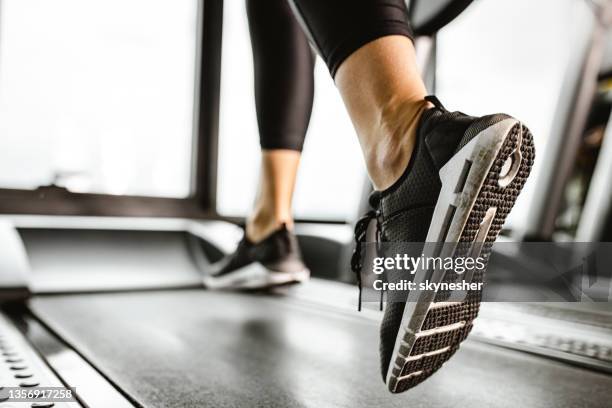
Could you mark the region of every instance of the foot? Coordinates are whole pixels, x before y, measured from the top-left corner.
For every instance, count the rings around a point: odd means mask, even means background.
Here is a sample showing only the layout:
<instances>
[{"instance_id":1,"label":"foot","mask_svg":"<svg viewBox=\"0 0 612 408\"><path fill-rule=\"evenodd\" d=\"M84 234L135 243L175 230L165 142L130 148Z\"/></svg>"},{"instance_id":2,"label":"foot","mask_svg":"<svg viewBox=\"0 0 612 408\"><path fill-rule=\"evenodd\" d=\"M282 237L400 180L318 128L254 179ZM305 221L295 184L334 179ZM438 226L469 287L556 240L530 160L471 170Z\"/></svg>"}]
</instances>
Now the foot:
<instances>
[{"instance_id":1,"label":"foot","mask_svg":"<svg viewBox=\"0 0 612 408\"><path fill-rule=\"evenodd\" d=\"M424 113L418 125L416 145L410 163L402 176L389 189L373 193L371 200L378 211L370 213L370 218L376 217L379 224L381 241L398 242L440 242L451 243L466 242L493 243L497 237L502 226L529 174L534 158L532 134L519 121L507 115L497 114L479 118L445 110L436 98L428 97L435 106ZM390 391L394 393L402 392L422 382L441 367L456 351L471 329L479 307L481 296L480 291L471 293L461 302L445 302L443 293L411 292L407 302L388 303L380 330L381 338L380 348L382 375ZM426 271L415 279L437 282L445 279L445 271ZM481 256L488 261L487 244ZM475 275L473 280L482 281L483 277ZM357 233L363 240L365 234Z\"/></svg>"},{"instance_id":2,"label":"foot","mask_svg":"<svg viewBox=\"0 0 612 408\"><path fill-rule=\"evenodd\" d=\"M241 240L235 252L213 265L213 272L204 277L204 285L210 289L232 289L236 290L257 289L264 289L276 286L303 282L308 280L310 273L303 262L296 237L284 225L260 242L253 243L245 237Z\"/></svg>"}]
</instances>

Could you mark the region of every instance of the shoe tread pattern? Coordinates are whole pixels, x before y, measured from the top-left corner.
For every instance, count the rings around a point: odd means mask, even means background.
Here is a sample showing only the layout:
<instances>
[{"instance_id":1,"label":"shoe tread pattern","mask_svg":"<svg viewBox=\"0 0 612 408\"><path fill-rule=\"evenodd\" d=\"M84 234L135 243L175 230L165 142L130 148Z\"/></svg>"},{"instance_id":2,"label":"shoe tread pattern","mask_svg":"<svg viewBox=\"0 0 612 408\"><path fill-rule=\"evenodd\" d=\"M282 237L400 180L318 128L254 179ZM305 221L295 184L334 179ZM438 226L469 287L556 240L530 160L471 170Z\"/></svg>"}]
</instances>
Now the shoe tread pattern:
<instances>
[{"instance_id":1,"label":"shoe tread pattern","mask_svg":"<svg viewBox=\"0 0 612 408\"><path fill-rule=\"evenodd\" d=\"M395 361L391 377L388 385L390 390L395 393L406 391L422 382L438 370L459 348L459 344L466 339L478 314L481 297L481 291L471 291L462 302L452 302L440 307L430 308L421 327L421 331L432 330L431 334L423 333L424 335L417 338L409 351L406 347L400 347L400 352ZM495 206L497 210L480 255L488 262L491 247L499 234L506 219L517 199L530 173L535 156L533 138L529 130L522 123L517 123L509 132L477 196L459 240L460 244L473 242L488 209ZM519 144L522 159L518 173L511 183L505 187L499 187L498 180L503 165ZM437 292L435 302L444 302L448 297L449 293ZM472 282L484 282L484 272L474 273ZM453 281L458 277L452 273L447 273L442 281ZM435 331L450 325L461 326L449 331ZM413 335L404 333L405 342Z\"/></svg>"}]
</instances>

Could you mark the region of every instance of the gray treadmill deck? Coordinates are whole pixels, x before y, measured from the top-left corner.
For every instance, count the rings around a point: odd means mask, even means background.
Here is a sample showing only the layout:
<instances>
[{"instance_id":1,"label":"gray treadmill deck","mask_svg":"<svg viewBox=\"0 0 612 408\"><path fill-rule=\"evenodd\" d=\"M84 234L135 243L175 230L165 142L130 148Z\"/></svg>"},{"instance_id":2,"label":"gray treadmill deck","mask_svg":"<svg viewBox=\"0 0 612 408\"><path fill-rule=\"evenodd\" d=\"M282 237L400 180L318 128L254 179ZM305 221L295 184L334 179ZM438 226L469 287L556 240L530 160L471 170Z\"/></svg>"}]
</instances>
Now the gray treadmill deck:
<instances>
[{"instance_id":1,"label":"gray treadmill deck","mask_svg":"<svg viewBox=\"0 0 612 408\"><path fill-rule=\"evenodd\" d=\"M468 340L443 369L423 384L401 395L390 395L381 381L378 357L378 326L376 321L357 314L307 302L294 297L253 295L190 290L180 291L38 297L31 301L31 310L137 402L146 407L457 407L602 407L609 403L612 377L539 357L475 342Z\"/></svg>"}]
</instances>

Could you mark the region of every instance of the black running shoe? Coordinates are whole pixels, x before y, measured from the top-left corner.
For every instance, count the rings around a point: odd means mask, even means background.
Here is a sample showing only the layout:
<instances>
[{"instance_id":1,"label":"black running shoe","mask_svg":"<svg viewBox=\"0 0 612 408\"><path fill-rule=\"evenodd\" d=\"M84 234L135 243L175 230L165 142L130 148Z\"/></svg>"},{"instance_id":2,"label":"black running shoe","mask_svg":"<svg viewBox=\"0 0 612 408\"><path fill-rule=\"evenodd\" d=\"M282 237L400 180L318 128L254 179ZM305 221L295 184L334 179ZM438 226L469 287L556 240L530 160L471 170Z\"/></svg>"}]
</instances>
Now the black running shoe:
<instances>
[{"instance_id":1,"label":"black running shoe","mask_svg":"<svg viewBox=\"0 0 612 408\"><path fill-rule=\"evenodd\" d=\"M296 237L283 225L281 229L277 230L258 243L251 243L245 236L240 242L235 252L213 265L213 272L204 277L204 285L210 289L231 289L242 290L263 289L281 285L305 282L311 274L303 262Z\"/></svg>"},{"instance_id":2,"label":"black running shoe","mask_svg":"<svg viewBox=\"0 0 612 408\"><path fill-rule=\"evenodd\" d=\"M370 200L375 210L370 212L356 226L357 247L352 262L353 268L357 274L361 263L360 243L365 240L365 229L370 219L377 219L380 241L397 242L494 243L530 172L535 157L532 135L521 122L505 114L497 114L479 118L446 110L435 97L427 97L436 106L423 113L417 132L417 144L407 169L397 182L385 191L374 192ZM380 331L381 338L380 349L382 375L390 391L394 393L403 392L425 380L442 366L456 351L471 329L479 308L481 292L469 292L464 301L450 303L441 292L410 292L407 302L387 303ZM433 282L445 280L445 271L432 271L416 277L417 282L427 279ZM480 256L487 260L490 246L485 244ZM476 273L472 282L483 282L483 273Z\"/></svg>"}]
</instances>

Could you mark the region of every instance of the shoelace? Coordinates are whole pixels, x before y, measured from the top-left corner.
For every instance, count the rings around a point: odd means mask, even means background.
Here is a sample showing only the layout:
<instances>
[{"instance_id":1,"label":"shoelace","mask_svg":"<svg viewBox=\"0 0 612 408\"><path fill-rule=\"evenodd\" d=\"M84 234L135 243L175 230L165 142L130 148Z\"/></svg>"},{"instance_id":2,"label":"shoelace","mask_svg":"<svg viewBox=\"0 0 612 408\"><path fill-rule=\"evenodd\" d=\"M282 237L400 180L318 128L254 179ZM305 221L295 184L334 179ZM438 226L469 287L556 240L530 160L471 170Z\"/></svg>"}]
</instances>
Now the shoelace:
<instances>
[{"instance_id":1,"label":"shoelace","mask_svg":"<svg viewBox=\"0 0 612 408\"><path fill-rule=\"evenodd\" d=\"M380 197L378 192L373 192L370 196L369 200L371 208L376 208L376 210L370 210L357 221L354 232L355 247L352 254L351 261L351 268L356 278L359 290L358 301L358 311L361 311L362 305L363 284L362 279L363 257L362 250L364 245L367 241L367 233L370 223L374 220L376 220L376 243L378 244L381 239L381 220L380 222L381 212L379 206ZM382 311L383 298L384 294L381 290L380 308Z\"/></svg>"},{"instance_id":2,"label":"shoelace","mask_svg":"<svg viewBox=\"0 0 612 408\"><path fill-rule=\"evenodd\" d=\"M362 303L363 284L361 271L363 266L363 259L362 248L367 239L367 231L371 222L376 218L376 241L378 250L378 245L381 241L381 220L380 222L381 213L379 209L380 199L380 192L374 191L369 198L370 206L377 210L371 210L361 217L356 224L354 233L355 241L355 247L351 259L351 268L356 277L359 289L358 307L358 311L361 311ZM436 96L430 95L425 97L425 100L431 103L437 108L446 111L446 109ZM380 304L380 309L383 310L384 291L381 291ZM383 274L383 279L387 278Z\"/></svg>"}]
</instances>

